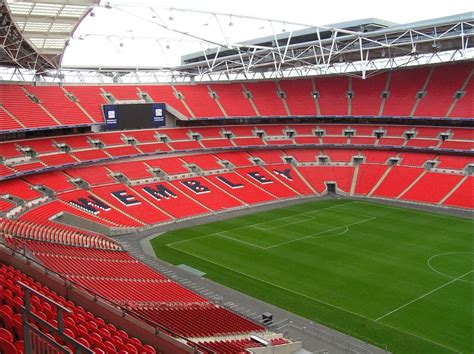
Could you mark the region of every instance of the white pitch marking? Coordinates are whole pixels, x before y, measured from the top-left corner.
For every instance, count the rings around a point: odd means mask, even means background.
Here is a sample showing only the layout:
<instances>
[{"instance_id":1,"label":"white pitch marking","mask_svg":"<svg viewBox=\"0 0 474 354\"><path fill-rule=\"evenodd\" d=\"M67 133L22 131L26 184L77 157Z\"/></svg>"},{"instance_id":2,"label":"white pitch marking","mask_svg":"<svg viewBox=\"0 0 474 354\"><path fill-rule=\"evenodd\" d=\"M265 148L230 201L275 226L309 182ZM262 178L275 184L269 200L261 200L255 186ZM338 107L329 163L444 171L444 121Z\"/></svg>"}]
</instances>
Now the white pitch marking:
<instances>
[{"instance_id":1,"label":"white pitch marking","mask_svg":"<svg viewBox=\"0 0 474 354\"><path fill-rule=\"evenodd\" d=\"M226 230L220 231L213 233L200 236L194 238L173 242L166 245L172 247L170 246L177 244L206 237L212 236L220 234L224 232L229 232L243 229L270 222L279 220L283 220L289 218L301 215L305 215L309 213L318 212L324 210L331 209L339 207L346 205L351 205L349 204L357 203L357 201L347 203L339 204L333 206L310 211L285 217L270 220L244 226Z\"/></svg>"},{"instance_id":2,"label":"white pitch marking","mask_svg":"<svg viewBox=\"0 0 474 354\"><path fill-rule=\"evenodd\" d=\"M451 276L443 273L434 268L431 264L432 259L433 259L439 256L449 255L456 254L470 254L474 255L474 252L448 252L444 253L436 254L432 256L427 260L427 264L430 269L434 272L450 279L454 279L455 278ZM461 281L469 283L474 283L473 281L460 279L458 280Z\"/></svg>"},{"instance_id":3,"label":"white pitch marking","mask_svg":"<svg viewBox=\"0 0 474 354\"><path fill-rule=\"evenodd\" d=\"M269 249L277 247L291 243L304 239L310 238L332 231L345 227L347 230L341 234L340 235L344 234L348 231L348 227L351 226L371 221L377 218L373 217L366 220L364 220L356 222L346 225L339 226L331 229L320 232L306 236L301 237L293 240L288 241L275 245L270 246L265 248L265 249ZM338 235L333 235L336 236Z\"/></svg>"},{"instance_id":4,"label":"white pitch marking","mask_svg":"<svg viewBox=\"0 0 474 354\"><path fill-rule=\"evenodd\" d=\"M311 216L302 220L297 221L284 224L279 226L269 227L260 227L256 226L256 227L265 231L273 230L279 228L289 226L287 225L292 225L304 222L308 222L306 221L317 219L317 217L311 217Z\"/></svg>"},{"instance_id":5,"label":"white pitch marking","mask_svg":"<svg viewBox=\"0 0 474 354\"><path fill-rule=\"evenodd\" d=\"M455 282L459 280L473 272L474 272L474 270L472 270L456 278L454 278L448 282L432 290L401 306L381 316L374 321L378 321L395 312L419 300Z\"/></svg>"},{"instance_id":6,"label":"white pitch marking","mask_svg":"<svg viewBox=\"0 0 474 354\"><path fill-rule=\"evenodd\" d=\"M266 247L260 246L253 243L241 240L228 236L222 235L221 233L217 233L213 235L217 236L222 237L230 240L238 242L251 246L262 249L266 249ZM210 234L209 236L211 236Z\"/></svg>"},{"instance_id":7,"label":"white pitch marking","mask_svg":"<svg viewBox=\"0 0 474 354\"><path fill-rule=\"evenodd\" d=\"M374 322L377 321L363 315L338 306L296 291L284 287L245 273L239 271L207 259L189 252L185 251L175 248L176 250L201 259L205 261L213 264L220 267L264 283L286 291L306 298L323 304L328 306L367 320ZM399 328L383 322L376 322L379 324L396 330L439 346L452 351L452 352L459 353L459 351L440 343L433 341L429 339ZM256 319L260 317L260 314L254 317Z\"/></svg>"}]
</instances>

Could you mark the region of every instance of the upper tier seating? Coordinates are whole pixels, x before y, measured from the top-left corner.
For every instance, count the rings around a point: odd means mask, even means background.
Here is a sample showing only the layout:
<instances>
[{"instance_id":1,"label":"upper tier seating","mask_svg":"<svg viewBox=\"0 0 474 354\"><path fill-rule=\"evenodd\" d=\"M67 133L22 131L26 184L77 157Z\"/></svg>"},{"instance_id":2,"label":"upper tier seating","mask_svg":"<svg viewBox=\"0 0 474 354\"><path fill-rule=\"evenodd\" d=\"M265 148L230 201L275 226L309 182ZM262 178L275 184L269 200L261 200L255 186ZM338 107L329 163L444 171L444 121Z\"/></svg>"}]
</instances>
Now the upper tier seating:
<instances>
[{"instance_id":1,"label":"upper tier seating","mask_svg":"<svg viewBox=\"0 0 474 354\"><path fill-rule=\"evenodd\" d=\"M98 123L103 122L103 116L101 106L102 105L107 103L103 96L99 86L67 86L66 90L74 95L78 101L78 102L88 113L93 121L98 122Z\"/></svg>"},{"instance_id":2,"label":"upper tier seating","mask_svg":"<svg viewBox=\"0 0 474 354\"><path fill-rule=\"evenodd\" d=\"M230 84L215 84L211 85L212 90L218 94L219 100L225 111L228 116L232 116L236 117L243 116L256 116L256 113L251 104L249 99L244 96L244 91L241 84L228 83Z\"/></svg>"},{"instance_id":3,"label":"upper tier seating","mask_svg":"<svg viewBox=\"0 0 474 354\"><path fill-rule=\"evenodd\" d=\"M55 127L66 125L89 125L103 122L101 105L107 103L103 96L107 91L120 99L140 99L137 94L140 90L146 93L156 102L163 102L184 117L221 117L258 116L252 105L252 101L261 116L287 116L286 104L291 115L315 116L320 109L320 114L328 116L361 115L377 116L381 110L381 116L410 116L415 109L413 116L432 117L445 117L454 102L450 116L456 118L473 118L471 101L473 96L472 79L466 84L464 96L455 101L454 93L462 88L472 70L472 63L460 63L393 71L389 74L374 75L364 80L354 79L349 84L349 78L340 76L290 80L250 82L244 84L236 83L205 85L152 85L139 88L132 86L65 86L64 89L57 86L38 86L2 85L0 102L5 108L0 110L1 125L0 130L7 130ZM27 96L27 92L34 94L40 101L45 110L37 103L33 103ZM422 89L427 82L424 98L417 99L417 95ZM388 96L385 100L380 97L388 84ZM77 101L73 102L66 96L66 92L74 95ZM244 93L244 88L250 92L251 99L247 98ZM352 91L353 96L349 101L347 91ZM210 91L217 94L217 100L211 97ZM278 91L279 87L285 98L281 98ZM318 93L316 101L312 95Z\"/></svg>"},{"instance_id":4,"label":"upper tier seating","mask_svg":"<svg viewBox=\"0 0 474 354\"><path fill-rule=\"evenodd\" d=\"M223 117L224 115L217 104L215 100L210 97L209 91L206 85L195 85L193 86L182 85L178 86L175 86L177 91L178 91L184 96L184 100L187 104L191 110L195 117Z\"/></svg>"},{"instance_id":5,"label":"upper tier seating","mask_svg":"<svg viewBox=\"0 0 474 354\"><path fill-rule=\"evenodd\" d=\"M139 92L136 86L114 85L116 86L107 86L103 87L104 91L113 95L115 99L120 100L137 100L140 98L138 94Z\"/></svg>"},{"instance_id":6,"label":"upper tier seating","mask_svg":"<svg viewBox=\"0 0 474 354\"><path fill-rule=\"evenodd\" d=\"M472 102L474 101L474 79L472 75L469 81L464 89L465 94L462 98L458 99L453 110L450 115L452 117L473 117L474 115L473 106Z\"/></svg>"},{"instance_id":7,"label":"upper tier seating","mask_svg":"<svg viewBox=\"0 0 474 354\"><path fill-rule=\"evenodd\" d=\"M315 78L316 85L316 89L319 93L319 97L318 99L321 112L321 115L348 115L348 102L346 94L349 89L349 85L348 78L344 77L330 77L326 78Z\"/></svg>"},{"instance_id":8,"label":"upper tier seating","mask_svg":"<svg viewBox=\"0 0 474 354\"><path fill-rule=\"evenodd\" d=\"M142 91L148 93L154 102L164 102L185 117L189 117L190 115L183 103L180 99L179 100L173 90L172 86L166 85L151 85L149 86L141 86Z\"/></svg>"},{"instance_id":9,"label":"upper tier seating","mask_svg":"<svg viewBox=\"0 0 474 354\"><path fill-rule=\"evenodd\" d=\"M278 90L277 86L275 82L254 82L250 83L246 83L245 87L251 92L253 100L261 116L286 116L287 114L282 99L278 95Z\"/></svg>"},{"instance_id":10,"label":"upper tier seating","mask_svg":"<svg viewBox=\"0 0 474 354\"><path fill-rule=\"evenodd\" d=\"M387 81L388 74L381 74L365 80L359 79L352 79L352 90L355 94L351 100L351 114L357 116L378 116L382 100L382 91L384 91Z\"/></svg>"},{"instance_id":11,"label":"upper tier seating","mask_svg":"<svg viewBox=\"0 0 474 354\"><path fill-rule=\"evenodd\" d=\"M23 90L22 86L16 85L3 85L2 83L0 90L1 93L0 98L0 104L12 114L18 120L22 122L25 127L30 128L39 128L54 127L62 124L51 117L48 113L43 110L39 104L35 103L27 97L27 93ZM0 127L3 130L8 130L3 124Z\"/></svg>"},{"instance_id":12,"label":"upper tier seating","mask_svg":"<svg viewBox=\"0 0 474 354\"><path fill-rule=\"evenodd\" d=\"M51 114L63 125L74 125L89 124L93 122L75 103L68 99L63 90L57 86L29 86L24 88L26 88L28 92L33 94L38 97L42 105L46 107Z\"/></svg>"},{"instance_id":13,"label":"upper tier seating","mask_svg":"<svg viewBox=\"0 0 474 354\"><path fill-rule=\"evenodd\" d=\"M12 131L25 129L23 128L27 127L19 120L13 117L9 114L0 106L0 131L8 131L12 130Z\"/></svg>"},{"instance_id":14,"label":"upper tier seating","mask_svg":"<svg viewBox=\"0 0 474 354\"><path fill-rule=\"evenodd\" d=\"M430 68L417 68L408 70L392 71L389 86L389 95L384 104L382 115L385 116L410 116L415 105L417 93L422 89L424 84L428 77Z\"/></svg>"},{"instance_id":15,"label":"upper tier seating","mask_svg":"<svg viewBox=\"0 0 474 354\"><path fill-rule=\"evenodd\" d=\"M281 89L286 95L286 101L288 105L291 115L317 115L315 101L313 97L313 92L312 83L310 79L300 79L298 80L283 80L279 82Z\"/></svg>"},{"instance_id":16,"label":"upper tier seating","mask_svg":"<svg viewBox=\"0 0 474 354\"><path fill-rule=\"evenodd\" d=\"M445 117L447 114L450 107L454 100L454 95L462 86L473 68L472 63L467 63L463 64L438 66L434 68L433 73L426 88L426 94L421 100L415 112L415 116L432 116Z\"/></svg>"}]
</instances>

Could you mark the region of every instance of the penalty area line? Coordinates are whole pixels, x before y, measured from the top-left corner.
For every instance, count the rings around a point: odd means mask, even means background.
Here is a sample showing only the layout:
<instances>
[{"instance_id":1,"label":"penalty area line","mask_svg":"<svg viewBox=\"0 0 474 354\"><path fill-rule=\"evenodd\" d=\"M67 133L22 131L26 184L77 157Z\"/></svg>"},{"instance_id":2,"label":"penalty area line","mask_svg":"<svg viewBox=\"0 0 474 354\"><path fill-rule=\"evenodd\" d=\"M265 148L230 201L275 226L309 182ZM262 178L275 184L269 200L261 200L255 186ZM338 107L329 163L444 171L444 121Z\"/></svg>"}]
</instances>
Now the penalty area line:
<instances>
[{"instance_id":1,"label":"penalty area line","mask_svg":"<svg viewBox=\"0 0 474 354\"><path fill-rule=\"evenodd\" d=\"M328 230L323 231L305 236L292 240L284 242L279 244L266 247L265 249L270 249L284 245L299 241L304 239L311 238L326 233L337 230L338 229L345 228L348 230L349 226L360 224L371 221L377 219L376 217L373 217L368 219L356 222L353 223L332 228Z\"/></svg>"}]
</instances>

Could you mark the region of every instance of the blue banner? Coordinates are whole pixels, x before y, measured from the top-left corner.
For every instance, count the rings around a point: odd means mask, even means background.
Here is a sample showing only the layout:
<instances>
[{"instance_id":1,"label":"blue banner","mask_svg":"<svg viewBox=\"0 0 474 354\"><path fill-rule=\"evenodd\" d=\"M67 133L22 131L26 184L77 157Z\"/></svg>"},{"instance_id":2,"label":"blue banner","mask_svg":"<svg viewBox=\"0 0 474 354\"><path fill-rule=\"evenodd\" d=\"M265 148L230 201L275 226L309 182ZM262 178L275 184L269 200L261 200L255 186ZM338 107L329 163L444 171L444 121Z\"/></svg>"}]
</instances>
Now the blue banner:
<instances>
[{"instance_id":1,"label":"blue banner","mask_svg":"<svg viewBox=\"0 0 474 354\"><path fill-rule=\"evenodd\" d=\"M152 105L152 112L153 116L152 120L153 124L153 127L161 127L166 125L165 118L165 104L163 103L157 103Z\"/></svg>"},{"instance_id":2,"label":"blue banner","mask_svg":"<svg viewBox=\"0 0 474 354\"><path fill-rule=\"evenodd\" d=\"M106 128L108 130L119 129L119 110L117 105L104 105L103 108L104 112L104 116Z\"/></svg>"}]
</instances>

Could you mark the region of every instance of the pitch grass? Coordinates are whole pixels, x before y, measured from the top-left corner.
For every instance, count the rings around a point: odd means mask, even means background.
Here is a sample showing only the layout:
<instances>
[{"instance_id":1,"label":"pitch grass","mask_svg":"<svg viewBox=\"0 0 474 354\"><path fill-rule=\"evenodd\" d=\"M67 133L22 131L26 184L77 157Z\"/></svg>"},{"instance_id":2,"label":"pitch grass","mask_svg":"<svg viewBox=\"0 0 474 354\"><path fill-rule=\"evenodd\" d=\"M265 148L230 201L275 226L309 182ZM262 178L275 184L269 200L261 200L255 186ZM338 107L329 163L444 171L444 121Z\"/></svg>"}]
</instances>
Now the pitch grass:
<instances>
[{"instance_id":1,"label":"pitch grass","mask_svg":"<svg viewBox=\"0 0 474 354\"><path fill-rule=\"evenodd\" d=\"M474 279L473 236L474 224L472 220L366 202L346 200L326 200L287 207L185 229L173 230L154 239L152 244L158 257L174 264L186 264L205 272L210 279L315 321L331 325L340 330L396 353L426 353L473 352L473 299Z\"/></svg>"}]
</instances>

